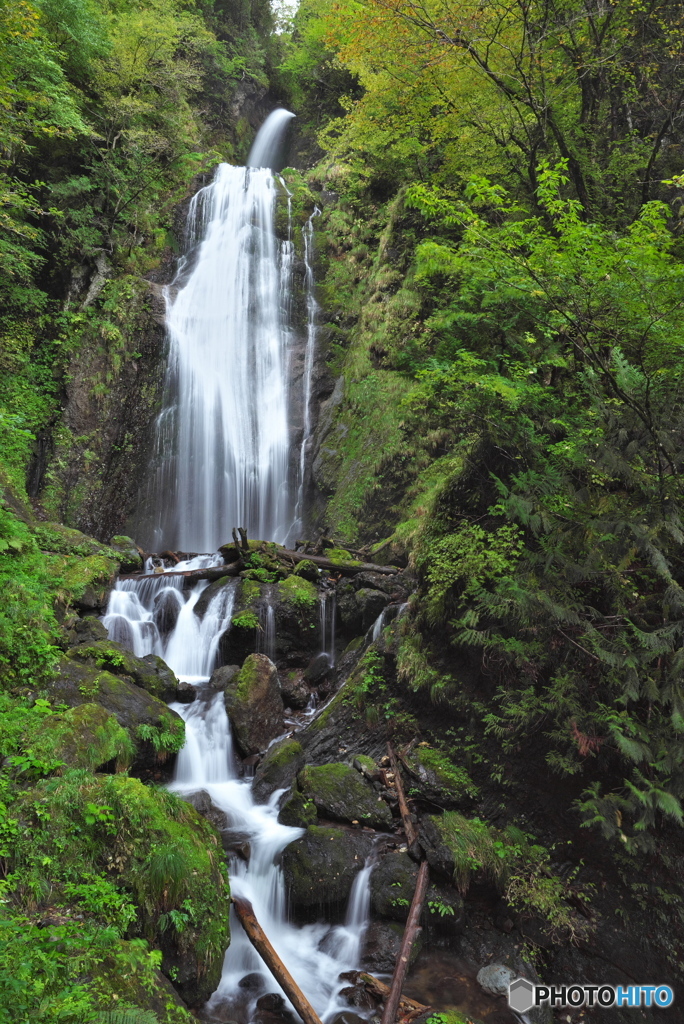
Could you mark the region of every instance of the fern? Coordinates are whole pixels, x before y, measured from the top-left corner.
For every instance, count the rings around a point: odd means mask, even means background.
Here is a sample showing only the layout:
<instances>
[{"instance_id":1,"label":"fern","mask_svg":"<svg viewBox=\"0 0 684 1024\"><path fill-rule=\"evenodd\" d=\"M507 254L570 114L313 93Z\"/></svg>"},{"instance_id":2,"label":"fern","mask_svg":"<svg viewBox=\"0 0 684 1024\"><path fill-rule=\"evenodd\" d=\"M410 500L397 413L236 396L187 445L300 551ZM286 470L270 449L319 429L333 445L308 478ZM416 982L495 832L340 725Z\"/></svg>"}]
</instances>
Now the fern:
<instances>
[{"instance_id":1,"label":"fern","mask_svg":"<svg viewBox=\"0 0 684 1024\"><path fill-rule=\"evenodd\" d=\"M93 1018L93 1024L160 1024L159 1018L153 1011L133 1006L128 1007L118 1007L113 1010L102 1011Z\"/></svg>"}]
</instances>

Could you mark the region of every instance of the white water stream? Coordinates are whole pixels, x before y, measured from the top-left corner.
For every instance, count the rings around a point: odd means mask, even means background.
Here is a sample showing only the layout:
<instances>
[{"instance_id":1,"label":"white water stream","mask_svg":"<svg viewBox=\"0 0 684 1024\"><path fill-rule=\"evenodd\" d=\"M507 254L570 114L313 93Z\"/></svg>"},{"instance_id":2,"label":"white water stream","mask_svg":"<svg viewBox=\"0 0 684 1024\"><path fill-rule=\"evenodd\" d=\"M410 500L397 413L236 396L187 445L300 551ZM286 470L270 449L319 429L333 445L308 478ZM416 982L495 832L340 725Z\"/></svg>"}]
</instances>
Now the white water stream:
<instances>
[{"instance_id":1,"label":"white water stream","mask_svg":"<svg viewBox=\"0 0 684 1024\"><path fill-rule=\"evenodd\" d=\"M166 296L170 348L166 404L158 422L151 490L155 521L146 538L154 549L212 550L230 537L233 526L244 526L251 536L282 542L303 516L305 464L311 429L310 407L317 307L313 296L312 243L314 212L304 231L307 332L303 378L303 432L294 475L290 472L288 404L288 319L294 251L293 240L277 241L273 227L277 182L269 169L289 112L275 111L258 134L246 168L221 164L211 185L198 191L189 208L190 257L181 261L177 280ZM285 847L303 832L277 823L279 792L264 806L253 802L250 779L240 778L223 697L205 685L217 663L219 639L230 626L237 581L228 582L206 603L206 582L184 591L184 577L151 573L146 577L117 582L103 620L110 636L140 656L159 654L181 680L199 687L193 703L170 705L186 722L186 743L179 755L173 789L182 795L205 790L250 845L249 862L233 857L229 865L233 892L251 900L258 920L283 961L324 1022L350 1007L340 996L339 973L358 968L369 911L371 863L355 876L344 925L319 924L297 927L288 921L283 877L277 860ZM232 921L232 941L226 955L221 982L206 1008L216 1019L250 1021L259 995L279 990L237 921ZM334 592L321 601L321 646L334 661ZM269 600L262 611L262 651L275 656L275 611ZM221 556L199 556L175 566L178 571L222 562Z\"/></svg>"}]
</instances>

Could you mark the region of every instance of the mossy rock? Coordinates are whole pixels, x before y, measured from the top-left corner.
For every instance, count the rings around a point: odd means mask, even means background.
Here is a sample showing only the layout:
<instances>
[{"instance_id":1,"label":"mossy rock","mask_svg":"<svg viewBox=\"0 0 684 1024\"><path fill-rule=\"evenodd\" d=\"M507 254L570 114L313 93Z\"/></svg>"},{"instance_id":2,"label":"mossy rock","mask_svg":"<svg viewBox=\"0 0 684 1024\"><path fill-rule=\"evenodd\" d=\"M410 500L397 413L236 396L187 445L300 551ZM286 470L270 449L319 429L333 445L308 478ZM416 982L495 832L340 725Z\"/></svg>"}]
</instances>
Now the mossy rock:
<instances>
[{"instance_id":1,"label":"mossy rock","mask_svg":"<svg viewBox=\"0 0 684 1024\"><path fill-rule=\"evenodd\" d=\"M173 985L160 970L155 971L151 979L146 977L144 983L135 971L122 972L118 962L111 960L103 963L93 981L93 986L102 997L105 1008L111 1013L119 1009L122 1021L126 1020L123 1007L137 1007L152 1013L160 1024L196 1024L197 1018L180 998ZM125 955L129 942L121 941L120 946ZM131 1014L131 1021L136 1024L136 1018Z\"/></svg>"},{"instance_id":2,"label":"mossy rock","mask_svg":"<svg viewBox=\"0 0 684 1024\"><path fill-rule=\"evenodd\" d=\"M115 716L120 725L132 736L136 745L136 753L131 767L134 772L158 772L170 755L178 752L184 743L185 729L183 720L162 701L132 683L129 679L95 667L78 658L66 656L59 661L58 673L48 686L48 692L55 702L75 707L83 704L96 703Z\"/></svg>"},{"instance_id":3,"label":"mossy rock","mask_svg":"<svg viewBox=\"0 0 684 1024\"><path fill-rule=\"evenodd\" d=\"M240 671L226 687L224 695L226 710L233 728L237 744L243 756L248 756L266 749L271 741L284 731L284 709L275 666L264 654L252 654L246 658Z\"/></svg>"},{"instance_id":4,"label":"mossy rock","mask_svg":"<svg viewBox=\"0 0 684 1024\"><path fill-rule=\"evenodd\" d=\"M40 523L33 531L37 544L41 550L67 555L75 555L83 558L91 556L103 556L118 561L118 552L112 548L77 530L55 523Z\"/></svg>"},{"instance_id":5,"label":"mossy rock","mask_svg":"<svg viewBox=\"0 0 684 1024\"><path fill-rule=\"evenodd\" d=\"M320 816L337 821L349 822L356 821L360 824L376 828L389 828L392 821L391 811L388 806L359 772L346 763L332 763L315 767L307 766L299 774L297 778L298 786L302 793L314 803Z\"/></svg>"},{"instance_id":6,"label":"mossy rock","mask_svg":"<svg viewBox=\"0 0 684 1024\"><path fill-rule=\"evenodd\" d=\"M266 602L269 591L266 585L254 580L240 578L237 582L232 614L232 621L219 640L219 656L221 664L237 664L242 665L246 658L257 649L260 622L259 615L260 607ZM203 614L211 597L223 587L229 584L235 586L235 579L220 580L208 587L198 602L199 614ZM205 605L202 600L209 594Z\"/></svg>"},{"instance_id":7,"label":"mossy rock","mask_svg":"<svg viewBox=\"0 0 684 1024\"><path fill-rule=\"evenodd\" d=\"M194 613L202 619L212 599L218 594L227 588L236 587L236 581L234 577L226 576L212 582L202 593L194 607Z\"/></svg>"},{"instance_id":8,"label":"mossy rock","mask_svg":"<svg viewBox=\"0 0 684 1024\"><path fill-rule=\"evenodd\" d=\"M128 730L122 727L115 717L98 704L89 703L68 709L63 714L47 716L36 731L27 740L35 757L44 760L60 760L70 767L95 770L114 760L118 769L123 769L133 762L135 747Z\"/></svg>"},{"instance_id":9,"label":"mossy rock","mask_svg":"<svg viewBox=\"0 0 684 1024\"><path fill-rule=\"evenodd\" d=\"M258 802L265 802L276 790L289 788L294 781L297 774L305 764L305 757L303 749L298 740L286 738L270 747L257 769L252 787L253 798Z\"/></svg>"},{"instance_id":10,"label":"mossy rock","mask_svg":"<svg viewBox=\"0 0 684 1024\"><path fill-rule=\"evenodd\" d=\"M120 572L125 573L136 572L143 569L144 561L133 539L124 535L118 535L111 538L108 546L118 555L120 562Z\"/></svg>"},{"instance_id":11,"label":"mossy rock","mask_svg":"<svg viewBox=\"0 0 684 1024\"><path fill-rule=\"evenodd\" d=\"M320 576L320 571L313 561L306 559L297 564L293 574L313 583L316 583Z\"/></svg>"},{"instance_id":12,"label":"mossy rock","mask_svg":"<svg viewBox=\"0 0 684 1024\"><path fill-rule=\"evenodd\" d=\"M325 907L341 910L346 905L354 878L363 867L373 848L375 838L369 833L342 829L310 826L303 836L291 843L284 851L282 860L283 872L288 895L296 915L304 919Z\"/></svg>"},{"instance_id":13,"label":"mossy rock","mask_svg":"<svg viewBox=\"0 0 684 1024\"><path fill-rule=\"evenodd\" d=\"M319 600L318 590L310 580L300 575L294 575L289 576L277 585L278 598L282 602L293 606L298 609L307 610L318 608Z\"/></svg>"},{"instance_id":14,"label":"mossy rock","mask_svg":"<svg viewBox=\"0 0 684 1024\"><path fill-rule=\"evenodd\" d=\"M305 578L295 575L291 575L274 586L272 593L275 600L276 640L276 659L280 667L303 668L308 665L312 657L320 651L319 593L315 585Z\"/></svg>"},{"instance_id":15,"label":"mossy rock","mask_svg":"<svg viewBox=\"0 0 684 1024\"><path fill-rule=\"evenodd\" d=\"M454 809L471 803L478 796L478 788L471 779L465 769L455 764L442 752L426 744L415 747L406 761L410 772L408 786L413 794L446 809Z\"/></svg>"},{"instance_id":16,"label":"mossy rock","mask_svg":"<svg viewBox=\"0 0 684 1024\"><path fill-rule=\"evenodd\" d=\"M294 790L283 804L279 811L278 820L283 825L306 828L317 823L317 810L312 800L298 790Z\"/></svg>"},{"instance_id":17,"label":"mossy rock","mask_svg":"<svg viewBox=\"0 0 684 1024\"><path fill-rule=\"evenodd\" d=\"M122 896L136 911L126 930L129 938L144 938L163 952L162 971L174 977L174 985L188 1005L202 1005L219 984L225 948L229 945L229 886L220 838L216 830L187 803L167 791L143 785L139 780L123 775L95 776L82 770L72 770L60 778L44 779L23 795L15 806L27 833L17 844L17 858L29 864L36 885L43 873L49 882L53 900L101 917L103 925L109 924ZM106 902L93 903L94 895L105 887L111 893ZM80 880L76 891L65 888L75 879ZM131 1002L138 1002L131 991Z\"/></svg>"},{"instance_id":18,"label":"mossy rock","mask_svg":"<svg viewBox=\"0 0 684 1024\"><path fill-rule=\"evenodd\" d=\"M139 658L116 642L108 640L100 640L95 642L80 644L68 651L68 656L83 661L96 668L104 668L113 674L131 677L135 684L166 703L174 701L179 683L176 676L164 661L156 655L148 655L143 658Z\"/></svg>"},{"instance_id":19,"label":"mossy rock","mask_svg":"<svg viewBox=\"0 0 684 1024\"><path fill-rule=\"evenodd\" d=\"M378 917L404 923L407 919L418 876L418 866L405 852L395 851L385 855L373 871L370 884L372 914ZM452 933L462 930L464 922L464 901L453 886L433 884L429 886L425 902L424 919L434 926L442 927Z\"/></svg>"}]
</instances>

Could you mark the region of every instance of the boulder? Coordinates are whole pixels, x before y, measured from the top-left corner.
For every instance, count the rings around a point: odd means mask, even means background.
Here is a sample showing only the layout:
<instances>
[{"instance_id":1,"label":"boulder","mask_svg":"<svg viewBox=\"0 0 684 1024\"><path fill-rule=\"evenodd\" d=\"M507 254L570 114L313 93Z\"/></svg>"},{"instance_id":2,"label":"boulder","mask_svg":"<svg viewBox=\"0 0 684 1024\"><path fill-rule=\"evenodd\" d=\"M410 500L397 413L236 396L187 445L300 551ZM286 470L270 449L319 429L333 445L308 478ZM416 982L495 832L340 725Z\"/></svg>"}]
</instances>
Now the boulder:
<instances>
[{"instance_id":1,"label":"boulder","mask_svg":"<svg viewBox=\"0 0 684 1024\"><path fill-rule=\"evenodd\" d=\"M417 880L418 866L405 852L395 851L384 856L373 870L370 883L371 897L371 908L373 915L399 922L406 922ZM425 904L425 918L431 926L442 927L452 933L461 931L464 925L464 901L452 886L431 884L428 889Z\"/></svg>"},{"instance_id":2,"label":"boulder","mask_svg":"<svg viewBox=\"0 0 684 1024\"><path fill-rule=\"evenodd\" d=\"M175 699L177 702L185 704L193 702L197 696L197 687L190 683L186 682L179 682L175 694Z\"/></svg>"},{"instance_id":3,"label":"boulder","mask_svg":"<svg viewBox=\"0 0 684 1024\"><path fill-rule=\"evenodd\" d=\"M304 671L303 678L309 686L318 686L323 680L334 672L331 662L330 656L326 653L318 653L309 663Z\"/></svg>"},{"instance_id":4,"label":"boulder","mask_svg":"<svg viewBox=\"0 0 684 1024\"><path fill-rule=\"evenodd\" d=\"M364 865L374 846L374 837L369 833L338 828L324 828L311 825L303 835L288 846L283 853L282 866L287 892L296 915L307 918L324 908L341 911L346 905L354 878Z\"/></svg>"},{"instance_id":5,"label":"boulder","mask_svg":"<svg viewBox=\"0 0 684 1024\"><path fill-rule=\"evenodd\" d=\"M270 747L257 769L252 786L252 794L256 802L261 803L266 802L276 790L289 788L295 780L297 774L305 764L305 756L301 744L295 739L285 738L278 743Z\"/></svg>"},{"instance_id":6,"label":"boulder","mask_svg":"<svg viewBox=\"0 0 684 1024\"><path fill-rule=\"evenodd\" d=\"M91 615L85 617L76 619L72 629L69 634L70 641L73 645L88 644L100 641L107 641L108 637L107 630L99 618Z\"/></svg>"},{"instance_id":7,"label":"boulder","mask_svg":"<svg viewBox=\"0 0 684 1024\"><path fill-rule=\"evenodd\" d=\"M320 649L321 642L319 614L319 594L313 583L301 576L290 575L273 588L272 600L275 608L276 638L276 659L279 665L294 668L304 668Z\"/></svg>"},{"instance_id":8,"label":"boulder","mask_svg":"<svg viewBox=\"0 0 684 1024\"><path fill-rule=\"evenodd\" d=\"M426 744L415 748L406 760L410 777L409 788L416 790L418 795L427 802L435 804L445 809L457 809L471 804L478 791L465 769L453 763L445 754Z\"/></svg>"},{"instance_id":9,"label":"boulder","mask_svg":"<svg viewBox=\"0 0 684 1024\"><path fill-rule=\"evenodd\" d=\"M363 968L373 974L393 973L403 937L404 927L399 923L387 921L371 921L366 936L363 955ZM422 948L422 935L419 931L413 944L409 961L409 967L415 962Z\"/></svg>"},{"instance_id":10,"label":"boulder","mask_svg":"<svg viewBox=\"0 0 684 1024\"><path fill-rule=\"evenodd\" d=\"M226 687L233 681L240 671L240 665L224 665L215 669L211 676L208 684L210 688L216 691L225 691Z\"/></svg>"},{"instance_id":11,"label":"boulder","mask_svg":"<svg viewBox=\"0 0 684 1024\"><path fill-rule=\"evenodd\" d=\"M49 695L57 702L73 707L96 703L112 714L133 739L136 749L132 765L133 772L158 772L161 765L183 745L185 733L184 721L162 701L136 685L129 679L98 668L85 661L67 655L60 659L57 675L48 686Z\"/></svg>"},{"instance_id":12,"label":"boulder","mask_svg":"<svg viewBox=\"0 0 684 1024\"><path fill-rule=\"evenodd\" d=\"M309 582L316 583L320 576L320 569L311 561L306 559L298 563L294 571L294 575L301 577Z\"/></svg>"},{"instance_id":13,"label":"boulder","mask_svg":"<svg viewBox=\"0 0 684 1024\"><path fill-rule=\"evenodd\" d=\"M99 704L86 703L69 709L61 714L47 716L26 740L36 758L47 761L62 761L72 768L87 768L94 771L110 762L115 762L114 768L121 769L128 767L134 757L135 746L128 731L120 725L115 716Z\"/></svg>"},{"instance_id":14,"label":"boulder","mask_svg":"<svg viewBox=\"0 0 684 1024\"><path fill-rule=\"evenodd\" d=\"M286 706L296 710L300 710L306 708L309 702L311 695L311 691L306 681L304 673L301 669L294 669L285 673L281 678L281 691L284 702Z\"/></svg>"},{"instance_id":15,"label":"boulder","mask_svg":"<svg viewBox=\"0 0 684 1024\"><path fill-rule=\"evenodd\" d=\"M213 582L203 591L194 608L195 614L201 618L203 617L210 603L215 596L225 590L226 587L236 587L236 582L235 578L226 576L219 579Z\"/></svg>"},{"instance_id":16,"label":"boulder","mask_svg":"<svg viewBox=\"0 0 684 1024\"><path fill-rule=\"evenodd\" d=\"M491 964L480 969L477 974L476 979L481 988L489 995L496 996L504 996L508 994L508 989L511 983L516 977L515 972L510 968L504 965L498 964Z\"/></svg>"},{"instance_id":17,"label":"boulder","mask_svg":"<svg viewBox=\"0 0 684 1024\"><path fill-rule=\"evenodd\" d=\"M279 823L290 826L306 828L317 823L317 809L311 800L298 790L294 790L281 807L278 817Z\"/></svg>"},{"instance_id":18,"label":"boulder","mask_svg":"<svg viewBox=\"0 0 684 1024\"><path fill-rule=\"evenodd\" d=\"M179 683L175 675L161 658L152 654L140 659L118 643L108 640L98 640L91 643L81 643L67 652L68 657L82 661L94 668L103 668L112 674L129 677L135 684L166 703L175 700Z\"/></svg>"},{"instance_id":19,"label":"boulder","mask_svg":"<svg viewBox=\"0 0 684 1024\"><path fill-rule=\"evenodd\" d=\"M124 573L140 572L143 568L143 558L138 549L133 539L124 535L118 535L111 538L109 542L109 547L115 551L120 561L120 571Z\"/></svg>"},{"instance_id":20,"label":"boulder","mask_svg":"<svg viewBox=\"0 0 684 1024\"><path fill-rule=\"evenodd\" d=\"M367 588L361 588L356 593L355 598L361 617L361 627L363 632L367 631L374 623L380 614L387 606L390 602L389 596L381 591Z\"/></svg>"},{"instance_id":21,"label":"boulder","mask_svg":"<svg viewBox=\"0 0 684 1024\"><path fill-rule=\"evenodd\" d=\"M250 756L266 749L269 743L284 731L284 707L279 687L276 667L265 654L251 654L246 659L240 671L227 686L224 695L226 710L232 724L236 742L242 756Z\"/></svg>"},{"instance_id":22,"label":"boulder","mask_svg":"<svg viewBox=\"0 0 684 1024\"><path fill-rule=\"evenodd\" d=\"M359 772L348 764L338 762L317 766L307 766L298 774L297 781L300 791L313 802L320 816L337 821L354 822L375 828L388 829L392 821L392 814L387 804Z\"/></svg>"},{"instance_id":23,"label":"boulder","mask_svg":"<svg viewBox=\"0 0 684 1024\"><path fill-rule=\"evenodd\" d=\"M220 832L229 828L229 819L225 812L214 804L209 794L206 790L199 790L189 794L183 793L182 798L196 809L200 815L208 821Z\"/></svg>"},{"instance_id":24,"label":"boulder","mask_svg":"<svg viewBox=\"0 0 684 1024\"><path fill-rule=\"evenodd\" d=\"M262 605L268 600L269 587L252 579L239 579L236 589L231 622L219 640L219 659L222 664L242 664L249 655L257 650L260 625L259 611ZM215 586L225 582L220 580L208 587L203 597ZM201 598L196 607L200 607Z\"/></svg>"}]
</instances>

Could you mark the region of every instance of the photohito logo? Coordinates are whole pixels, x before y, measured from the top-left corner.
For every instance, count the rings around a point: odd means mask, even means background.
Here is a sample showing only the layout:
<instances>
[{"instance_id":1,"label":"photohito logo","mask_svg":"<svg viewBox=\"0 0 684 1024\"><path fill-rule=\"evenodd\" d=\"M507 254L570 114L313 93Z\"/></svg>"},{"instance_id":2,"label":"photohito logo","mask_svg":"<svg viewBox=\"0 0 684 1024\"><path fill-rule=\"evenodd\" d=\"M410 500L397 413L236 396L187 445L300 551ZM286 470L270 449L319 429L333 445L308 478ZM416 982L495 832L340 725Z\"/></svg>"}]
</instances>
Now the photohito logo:
<instances>
[{"instance_id":1,"label":"photohito logo","mask_svg":"<svg viewBox=\"0 0 684 1024\"><path fill-rule=\"evenodd\" d=\"M623 986L578 984L558 986L535 985L524 978L518 978L509 985L509 1006L518 1013L524 1013L535 1007L545 1005L559 1008L593 1006L606 1008L615 1007L667 1007L672 1004L674 997L672 988L667 985L637 985Z\"/></svg>"}]
</instances>

